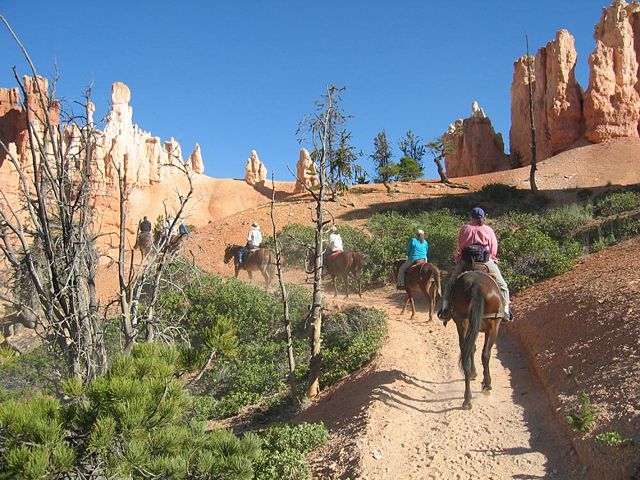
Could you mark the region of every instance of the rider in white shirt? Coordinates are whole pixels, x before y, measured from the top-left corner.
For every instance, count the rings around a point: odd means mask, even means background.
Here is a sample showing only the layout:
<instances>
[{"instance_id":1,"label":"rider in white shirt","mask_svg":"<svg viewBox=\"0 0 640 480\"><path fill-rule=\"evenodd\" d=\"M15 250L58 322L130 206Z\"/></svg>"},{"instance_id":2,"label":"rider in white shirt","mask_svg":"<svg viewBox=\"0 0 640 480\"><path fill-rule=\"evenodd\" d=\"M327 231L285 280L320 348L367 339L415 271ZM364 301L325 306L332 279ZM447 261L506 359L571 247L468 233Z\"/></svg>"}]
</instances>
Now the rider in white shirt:
<instances>
[{"instance_id":1,"label":"rider in white shirt","mask_svg":"<svg viewBox=\"0 0 640 480\"><path fill-rule=\"evenodd\" d=\"M332 226L329 231L330 231L329 240L329 250L332 254L338 251L343 251L343 243L342 239L340 235L337 231L337 226Z\"/></svg>"},{"instance_id":2,"label":"rider in white shirt","mask_svg":"<svg viewBox=\"0 0 640 480\"><path fill-rule=\"evenodd\" d=\"M242 258L245 253L253 249L258 249L263 239L260 230L260 226L255 222L251 224L251 229L247 236L247 242L246 246L238 250L238 263L242 266Z\"/></svg>"}]
</instances>

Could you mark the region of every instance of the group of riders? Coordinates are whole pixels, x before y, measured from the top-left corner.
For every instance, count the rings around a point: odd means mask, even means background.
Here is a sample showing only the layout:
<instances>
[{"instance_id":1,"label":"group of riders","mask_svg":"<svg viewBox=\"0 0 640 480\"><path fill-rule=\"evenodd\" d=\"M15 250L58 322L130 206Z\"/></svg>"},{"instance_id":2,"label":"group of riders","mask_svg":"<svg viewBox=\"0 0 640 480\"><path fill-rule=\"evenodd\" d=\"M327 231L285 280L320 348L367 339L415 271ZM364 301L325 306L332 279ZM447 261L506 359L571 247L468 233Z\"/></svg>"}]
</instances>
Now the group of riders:
<instances>
[{"instance_id":1,"label":"group of riders","mask_svg":"<svg viewBox=\"0 0 640 480\"><path fill-rule=\"evenodd\" d=\"M159 238L160 242L165 241L171 242L174 238L186 236L189 232L188 227L182 222L178 225L171 216L167 216L160 226ZM142 235L152 236L153 226L146 215L139 223L139 234Z\"/></svg>"},{"instance_id":2,"label":"group of riders","mask_svg":"<svg viewBox=\"0 0 640 480\"><path fill-rule=\"evenodd\" d=\"M499 288L502 295L503 305L503 319L508 322L513 320L513 315L510 309L510 302L508 286L501 273L497 263L498 240L492 228L485 224L485 213L482 208L476 207L471 210L470 221L460 229L457 242L456 264L444 292L442 306L438 314L442 320L447 320L451 318L451 314L449 306L453 284L463 271L470 260L482 263ZM403 289L406 270L416 263L426 262L429 245L424 236L424 230L418 229L415 237L409 240L406 246L407 260L400 268L398 274L397 289Z\"/></svg>"},{"instance_id":3,"label":"group of riders","mask_svg":"<svg viewBox=\"0 0 640 480\"><path fill-rule=\"evenodd\" d=\"M447 320L451 318L449 305L451 298L451 293L454 282L463 272L470 260L482 263L490 275L496 282L502 295L503 305L503 321L513 321L513 316L509 307L510 303L508 287L500 271L497 258L498 246L498 241L494 231L490 226L485 224L485 212L481 207L476 207L471 210L469 222L460 229L457 244L456 264L444 292L442 306L438 314L442 320ZM399 267L397 282L397 289L404 289L406 271L415 264L427 262L428 256L429 244L422 229L418 229L415 236L408 240L406 247L407 260ZM254 222L247 236L247 244L238 251L238 263L242 266L243 256L249 251L259 248L263 240L259 225ZM343 242L336 226L332 226L329 231L329 238L328 247L325 251L323 265L326 265L329 257L343 251Z\"/></svg>"}]
</instances>

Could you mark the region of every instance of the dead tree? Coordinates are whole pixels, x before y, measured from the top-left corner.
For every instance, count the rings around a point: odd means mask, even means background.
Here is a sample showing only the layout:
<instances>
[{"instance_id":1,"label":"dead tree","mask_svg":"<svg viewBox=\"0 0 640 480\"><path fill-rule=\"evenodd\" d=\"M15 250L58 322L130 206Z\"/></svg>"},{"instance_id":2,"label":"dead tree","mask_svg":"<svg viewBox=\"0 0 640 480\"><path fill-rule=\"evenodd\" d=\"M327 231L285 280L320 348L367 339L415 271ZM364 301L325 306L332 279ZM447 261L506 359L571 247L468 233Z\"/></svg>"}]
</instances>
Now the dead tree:
<instances>
[{"instance_id":1,"label":"dead tree","mask_svg":"<svg viewBox=\"0 0 640 480\"><path fill-rule=\"evenodd\" d=\"M18 184L11 196L3 190L0 194L0 249L4 258L5 276L10 280L0 292L0 299L10 304L35 324L36 330L46 342L58 345L64 354L70 374L88 380L106 370L107 360L95 286L97 259L95 244L96 237L91 231L92 214L91 201L92 168L93 126L88 122L90 90L85 94L83 117L70 116L62 126L56 117L61 111L51 92L45 89L46 81L39 76L27 52L5 18L0 16L30 66L31 77L20 78L14 66L14 76L21 92L26 126L26 151L20 156L11 151L8 145L0 141L0 149L17 174ZM77 132L76 142L71 146L65 141L70 128Z\"/></svg>"},{"instance_id":2,"label":"dead tree","mask_svg":"<svg viewBox=\"0 0 640 480\"><path fill-rule=\"evenodd\" d=\"M295 374L296 364L293 347L289 309L288 295L283 275L281 250L277 234L274 209L275 207L275 184L273 172L272 173L272 190L270 216L272 224L277 273L278 277L281 297L281 302L283 306L283 320L285 328L287 344L287 354L289 370L288 380L291 400L295 406L299 405L299 400L297 394L297 388Z\"/></svg>"},{"instance_id":3,"label":"dead tree","mask_svg":"<svg viewBox=\"0 0 640 480\"><path fill-rule=\"evenodd\" d=\"M530 176L530 185L532 193L537 193L538 191L535 176L537 168L537 156L536 135L536 131L534 119L533 96L533 85L532 68L533 58L529 53L529 49L528 36L525 36L526 40L527 70L528 83L529 103L530 126L531 138L531 153Z\"/></svg>"},{"instance_id":4,"label":"dead tree","mask_svg":"<svg viewBox=\"0 0 640 480\"><path fill-rule=\"evenodd\" d=\"M303 119L300 123L298 133L304 132L309 134L315 155L311 158L316 162L316 169L318 173L318 192L307 189L315 201L315 215L313 219L315 226L313 285L313 292L310 313L312 324L310 370L306 395L311 398L317 396L320 390L319 382L320 376L321 351L322 310L323 294L321 278L323 263L323 237L325 225L331 221L324 221L324 211L326 180L328 161L329 138L335 130L335 125L339 122L342 115L336 105L340 100L341 89L331 84L324 95L316 103L316 111ZM302 136L301 141L306 140Z\"/></svg>"},{"instance_id":5,"label":"dead tree","mask_svg":"<svg viewBox=\"0 0 640 480\"><path fill-rule=\"evenodd\" d=\"M119 208L118 257L116 261L118 268L119 291L118 300L121 318L121 328L124 338L124 353L129 353L133 345L141 335L145 341L154 340L157 334L157 322L155 316L155 307L166 265L173 259L183 238L182 234L176 235L170 233L178 231L178 226L184 217L185 208L192 197L194 190L191 173L186 166L172 163L163 168L176 168L188 179L188 190L185 195L177 191L178 206L172 222L168 227L166 235L160 236L159 240L144 258L139 266L134 263L135 250L126 237L127 210L130 196L137 185L129 183L124 165L111 163L118 179L118 192Z\"/></svg>"}]
</instances>

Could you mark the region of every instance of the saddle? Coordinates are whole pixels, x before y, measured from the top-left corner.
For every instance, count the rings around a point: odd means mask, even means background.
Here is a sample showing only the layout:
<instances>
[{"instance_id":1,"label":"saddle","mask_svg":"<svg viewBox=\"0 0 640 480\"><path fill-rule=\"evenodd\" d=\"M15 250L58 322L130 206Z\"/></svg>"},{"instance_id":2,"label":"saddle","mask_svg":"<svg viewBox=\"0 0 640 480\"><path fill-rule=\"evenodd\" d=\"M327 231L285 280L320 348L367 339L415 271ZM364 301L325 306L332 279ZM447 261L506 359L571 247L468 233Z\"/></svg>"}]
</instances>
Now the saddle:
<instances>
[{"instance_id":1,"label":"saddle","mask_svg":"<svg viewBox=\"0 0 640 480\"><path fill-rule=\"evenodd\" d=\"M407 269L405 274L411 272L415 271L420 269L422 265L423 265L428 262L427 261L423 259L419 259L414 263Z\"/></svg>"},{"instance_id":2,"label":"saddle","mask_svg":"<svg viewBox=\"0 0 640 480\"><path fill-rule=\"evenodd\" d=\"M332 253L326 258L333 260L337 259L340 255L344 253L343 251L337 251Z\"/></svg>"}]
</instances>

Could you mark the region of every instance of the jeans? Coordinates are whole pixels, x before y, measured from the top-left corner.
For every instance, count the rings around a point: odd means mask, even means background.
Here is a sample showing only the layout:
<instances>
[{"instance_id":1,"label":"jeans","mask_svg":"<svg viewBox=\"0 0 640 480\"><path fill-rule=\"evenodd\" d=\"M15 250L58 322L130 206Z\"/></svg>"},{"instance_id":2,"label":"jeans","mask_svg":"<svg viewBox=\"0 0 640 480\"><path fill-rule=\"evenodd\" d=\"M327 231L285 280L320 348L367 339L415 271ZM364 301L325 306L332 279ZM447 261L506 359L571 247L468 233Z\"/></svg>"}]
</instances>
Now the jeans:
<instances>
[{"instance_id":1,"label":"jeans","mask_svg":"<svg viewBox=\"0 0 640 480\"><path fill-rule=\"evenodd\" d=\"M405 274L407 269L415 262L410 259L408 259L399 267L398 274L397 284L400 288L404 286Z\"/></svg>"},{"instance_id":2,"label":"jeans","mask_svg":"<svg viewBox=\"0 0 640 480\"><path fill-rule=\"evenodd\" d=\"M495 261L492 259L485 263L489 271L489 273L496 281L503 297L504 310L509 311L510 300L508 287ZM458 276L462 273L465 263L464 261L460 261L453 269L450 280L447 285L444 292L443 300L448 305L453 285Z\"/></svg>"}]
</instances>

